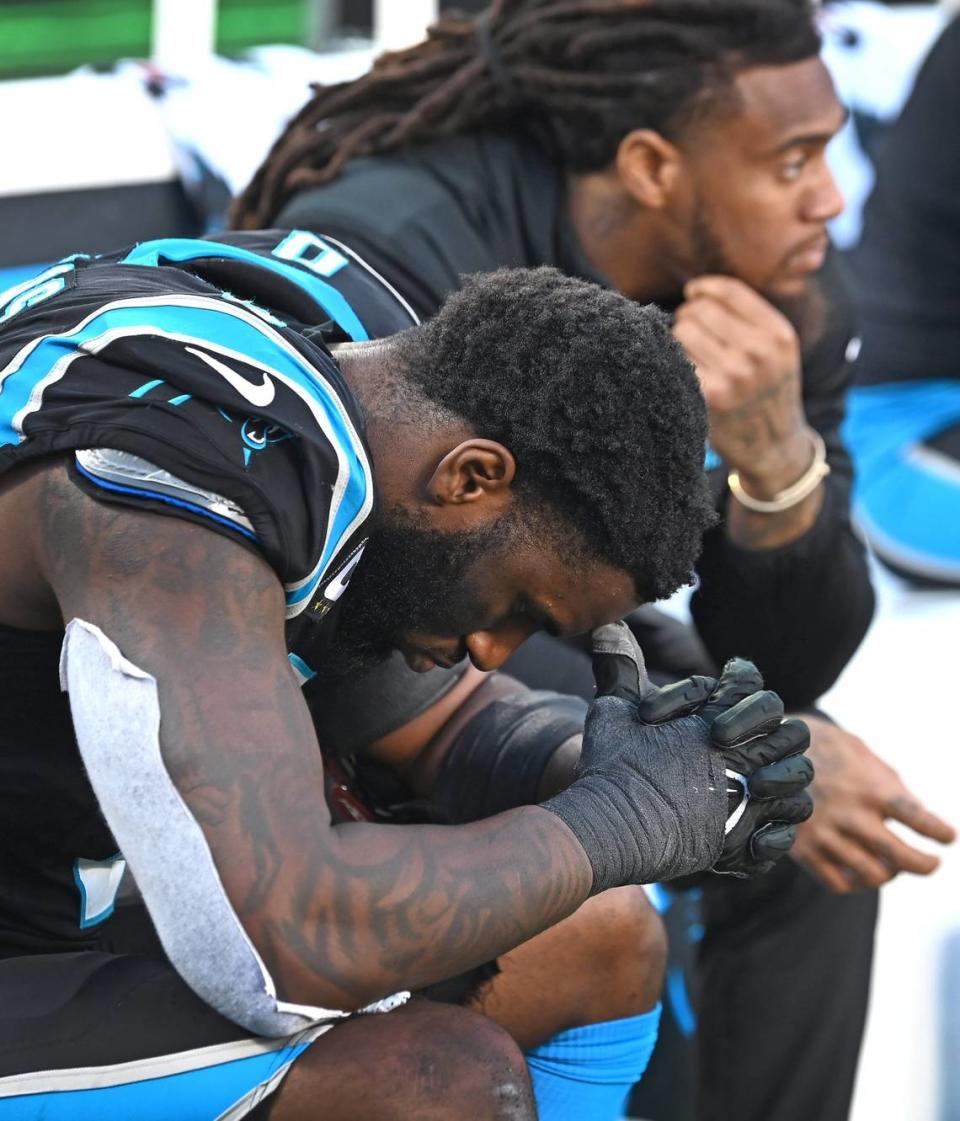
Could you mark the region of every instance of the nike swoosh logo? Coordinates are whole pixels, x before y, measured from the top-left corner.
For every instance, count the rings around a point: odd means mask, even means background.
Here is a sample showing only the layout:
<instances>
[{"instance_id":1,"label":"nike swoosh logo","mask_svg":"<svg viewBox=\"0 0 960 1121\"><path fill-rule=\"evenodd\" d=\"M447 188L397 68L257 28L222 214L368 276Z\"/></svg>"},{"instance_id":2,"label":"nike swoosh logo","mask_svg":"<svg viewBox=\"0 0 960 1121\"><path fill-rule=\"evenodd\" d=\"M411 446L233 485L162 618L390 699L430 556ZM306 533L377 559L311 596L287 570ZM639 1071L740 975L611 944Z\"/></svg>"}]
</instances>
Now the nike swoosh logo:
<instances>
[{"instance_id":1,"label":"nike swoosh logo","mask_svg":"<svg viewBox=\"0 0 960 1121\"><path fill-rule=\"evenodd\" d=\"M187 346L185 350L201 359L220 375L242 396L251 404L258 408L264 408L275 399L275 385L264 371L262 384L250 382L224 363L203 351Z\"/></svg>"}]
</instances>

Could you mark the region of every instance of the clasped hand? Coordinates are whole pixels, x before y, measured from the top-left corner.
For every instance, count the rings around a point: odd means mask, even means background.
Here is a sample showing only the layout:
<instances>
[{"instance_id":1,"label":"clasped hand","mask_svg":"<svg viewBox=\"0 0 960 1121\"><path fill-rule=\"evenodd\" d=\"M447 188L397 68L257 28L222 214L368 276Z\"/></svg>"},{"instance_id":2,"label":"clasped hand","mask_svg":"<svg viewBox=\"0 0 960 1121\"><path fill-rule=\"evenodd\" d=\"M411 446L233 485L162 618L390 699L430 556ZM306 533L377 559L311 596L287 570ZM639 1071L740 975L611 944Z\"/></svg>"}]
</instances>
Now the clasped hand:
<instances>
[{"instance_id":1,"label":"clasped hand","mask_svg":"<svg viewBox=\"0 0 960 1121\"><path fill-rule=\"evenodd\" d=\"M710 870L744 876L766 871L794 842L794 826L809 817L812 803L806 790L814 770L803 754L810 741L803 721L783 719L783 704L775 694L763 690L760 675L752 664L738 658L728 663L719 679L695 676L659 690L650 688L636 640L623 623L599 628L593 635L597 696L588 713L575 783L543 805L563 819L582 844L594 871L593 893L629 883L646 883Z\"/></svg>"}]
</instances>

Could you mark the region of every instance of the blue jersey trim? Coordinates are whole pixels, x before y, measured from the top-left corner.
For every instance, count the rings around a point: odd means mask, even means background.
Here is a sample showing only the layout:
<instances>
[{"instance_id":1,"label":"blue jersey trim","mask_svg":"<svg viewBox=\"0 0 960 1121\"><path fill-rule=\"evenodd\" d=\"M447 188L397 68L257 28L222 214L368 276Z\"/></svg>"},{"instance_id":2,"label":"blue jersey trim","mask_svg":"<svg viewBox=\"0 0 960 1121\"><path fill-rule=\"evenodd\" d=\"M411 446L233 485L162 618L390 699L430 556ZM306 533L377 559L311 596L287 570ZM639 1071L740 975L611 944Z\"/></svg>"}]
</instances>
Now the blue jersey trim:
<instances>
[{"instance_id":1,"label":"blue jersey trim","mask_svg":"<svg viewBox=\"0 0 960 1121\"><path fill-rule=\"evenodd\" d=\"M143 498L181 508L227 527L255 542L259 540L255 533L223 516L217 515L199 505L167 495L140 488L130 487L101 479L84 468L80 463L75 461L76 470L95 485L106 490Z\"/></svg>"},{"instance_id":2,"label":"blue jersey trim","mask_svg":"<svg viewBox=\"0 0 960 1121\"><path fill-rule=\"evenodd\" d=\"M145 242L131 250L119 263L126 264L159 267L161 259L183 264L191 261L212 257L223 257L266 269L297 285L355 341L367 341L369 336L359 317L341 292L315 275L300 267L235 246L219 242L173 238Z\"/></svg>"},{"instance_id":3,"label":"blue jersey trim","mask_svg":"<svg viewBox=\"0 0 960 1121\"><path fill-rule=\"evenodd\" d=\"M29 308L45 301L60 293L67 285L66 274L71 273L75 267L71 260L58 263L40 274L13 285L0 293L0 325Z\"/></svg>"},{"instance_id":4,"label":"blue jersey trim","mask_svg":"<svg viewBox=\"0 0 960 1121\"><path fill-rule=\"evenodd\" d=\"M301 680L302 685L316 676L316 671L309 666L302 658L295 654L289 653L288 658L293 668L297 675Z\"/></svg>"},{"instance_id":5,"label":"blue jersey trim","mask_svg":"<svg viewBox=\"0 0 960 1121\"><path fill-rule=\"evenodd\" d=\"M23 284L27 281L32 281L38 279L40 274L51 267L50 262L0 268L0 303L5 303L9 297L11 290Z\"/></svg>"}]
</instances>

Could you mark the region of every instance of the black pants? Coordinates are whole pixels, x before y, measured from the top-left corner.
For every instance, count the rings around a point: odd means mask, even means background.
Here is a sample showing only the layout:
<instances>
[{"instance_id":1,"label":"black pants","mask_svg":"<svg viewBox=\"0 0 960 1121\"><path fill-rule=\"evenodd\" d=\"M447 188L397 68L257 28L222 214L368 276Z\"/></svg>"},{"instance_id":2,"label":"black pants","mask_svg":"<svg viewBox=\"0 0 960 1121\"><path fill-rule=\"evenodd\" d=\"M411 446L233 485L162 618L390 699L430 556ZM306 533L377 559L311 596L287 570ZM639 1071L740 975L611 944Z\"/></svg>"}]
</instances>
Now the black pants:
<instances>
[{"instance_id":1,"label":"black pants","mask_svg":"<svg viewBox=\"0 0 960 1121\"><path fill-rule=\"evenodd\" d=\"M845 1121L848 1115L868 1002L878 898L876 890L843 896L834 895L788 857L767 876L749 882L713 877L704 884L703 909L705 932L699 953L700 1121Z\"/></svg>"},{"instance_id":2,"label":"black pants","mask_svg":"<svg viewBox=\"0 0 960 1121\"><path fill-rule=\"evenodd\" d=\"M701 885L701 916L704 928L694 950L672 937L672 969L691 957L693 976L687 979L698 1018L697 1039L689 1039L669 1025L661 1031L665 1047L658 1046L648 1072L633 1098L631 1114L655 1121L845 1121L848 1115L868 1002L878 895L876 891L840 896L831 893L788 857L766 876L751 881L708 875ZM545 687L552 672L563 688L590 680L587 654L542 636L524 645L505 670L535 687ZM684 645L676 635L669 660L678 677L695 671L693 649L686 658L673 657ZM663 668L647 632L641 640L651 671Z\"/></svg>"}]
</instances>

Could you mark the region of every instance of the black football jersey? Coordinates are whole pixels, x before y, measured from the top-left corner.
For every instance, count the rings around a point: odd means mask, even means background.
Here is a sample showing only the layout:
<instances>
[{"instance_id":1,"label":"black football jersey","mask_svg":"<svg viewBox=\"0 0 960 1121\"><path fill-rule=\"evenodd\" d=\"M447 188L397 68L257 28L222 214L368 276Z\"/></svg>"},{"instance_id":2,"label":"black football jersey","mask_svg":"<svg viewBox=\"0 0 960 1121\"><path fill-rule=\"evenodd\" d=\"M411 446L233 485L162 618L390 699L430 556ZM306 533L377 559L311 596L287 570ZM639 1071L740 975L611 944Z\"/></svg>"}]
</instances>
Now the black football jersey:
<instances>
[{"instance_id":1,"label":"black football jersey","mask_svg":"<svg viewBox=\"0 0 960 1121\"><path fill-rule=\"evenodd\" d=\"M345 246L307 232L268 231L149 242L108 256L70 258L0 296L0 473L32 458L71 452L76 480L95 497L200 522L262 553L284 584L291 663L302 681L309 680L353 567L360 557L374 503L374 484L359 412L326 343L386 336L417 322L406 303ZM0 629L0 955L97 944L112 906L123 864L85 775L74 740L68 702L58 687L57 658L61 636Z\"/></svg>"},{"instance_id":2,"label":"black football jersey","mask_svg":"<svg viewBox=\"0 0 960 1121\"><path fill-rule=\"evenodd\" d=\"M373 503L373 481L356 408L323 341L324 334L360 340L394 332L414 322L403 302L357 260L314 235L296 231L226 235L220 240L170 239L146 243L108 257L75 258L55 266L0 305L0 472L25 458L66 450L107 448L129 453L226 502L198 502L140 479L125 486L122 471L78 459L77 468L87 485L104 496L200 520L246 540L262 552L285 585L289 618L307 611L319 618L330 605L323 592L359 548Z\"/></svg>"}]
</instances>

